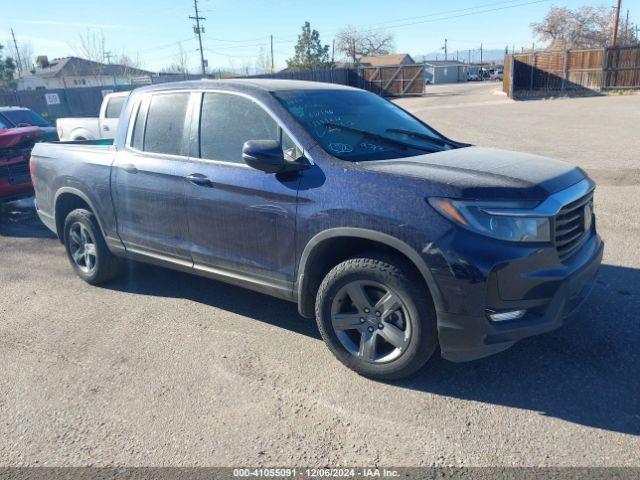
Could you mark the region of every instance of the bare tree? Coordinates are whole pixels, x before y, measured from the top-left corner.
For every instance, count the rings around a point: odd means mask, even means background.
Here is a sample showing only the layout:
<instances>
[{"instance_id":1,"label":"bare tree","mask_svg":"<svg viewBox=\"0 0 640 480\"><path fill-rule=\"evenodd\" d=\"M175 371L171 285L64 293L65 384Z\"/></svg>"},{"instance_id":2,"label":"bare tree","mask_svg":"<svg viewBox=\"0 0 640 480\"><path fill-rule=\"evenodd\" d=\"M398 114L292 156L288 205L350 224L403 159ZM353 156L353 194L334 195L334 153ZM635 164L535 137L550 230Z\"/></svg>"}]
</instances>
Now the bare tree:
<instances>
[{"instance_id":1,"label":"bare tree","mask_svg":"<svg viewBox=\"0 0 640 480\"><path fill-rule=\"evenodd\" d=\"M77 57L96 62L105 62L105 37L103 31L99 30L94 30L88 29L85 34L79 34L78 43L70 44L70 48Z\"/></svg>"},{"instance_id":2,"label":"bare tree","mask_svg":"<svg viewBox=\"0 0 640 480\"><path fill-rule=\"evenodd\" d=\"M532 32L543 42L547 42L549 47L554 49L577 48L601 48L609 44L614 22L614 12L603 4L597 7L587 5L574 9L552 6L545 17L541 22L535 22L531 24ZM620 44L628 44L637 42L635 26L631 24L629 28L622 29L618 36Z\"/></svg>"},{"instance_id":3,"label":"bare tree","mask_svg":"<svg viewBox=\"0 0 640 480\"><path fill-rule=\"evenodd\" d=\"M33 63L35 58L32 44L24 42L19 42L17 52L13 40L7 40L8 56L12 57L16 63L16 67L24 73L29 72L33 67ZM18 59L20 59L20 63L18 66Z\"/></svg>"},{"instance_id":4,"label":"bare tree","mask_svg":"<svg viewBox=\"0 0 640 480\"><path fill-rule=\"evenodd\" d=\"M88 68L88 72L89 76L93 76L96 81L102 84L101 77L104 73L105 49L105 40L104 33L100 30L94 30L88 29L84 35L80 34L78 38L78 42L69 45L75 56L93 62ZM80 72L71 70L72 75L79 75ZM82 71L87 71L86 65L82 67Z\"/></svg>"},{"instance_id":5,"label":"bare tree","mask_svg":"<svg viewBox=\"0 0 640 480\"><path fill-rule=\"evenodd\" d=\"M271 60L270 56L265 48L261 47L259 51L258 56L255 63L255 69L258 74L265 74L271 72Z\"/></svg>"},{"instance_id":6,"label":"bare tree","mask_svg":"<svg viewBox=\"0 0 640 480\"><path fill-rule=\"evenodd\" d=\"M131 57L123 51L116 59L115 63L122 68L122 76L127 77L132 76L136 74L136 72L142 69L143 65L137 52L135 57Z\"/></svg>"},{"instance_id":7,"label":"bare tree","mask_svg":"<svg viewBox=\"0 0 640 480\"><path fill-rule=\"evenodd\" d=\"M176 55L172 64L167 67L160 69L161 73L175 73L182 74L186 77L189 73L188 58L183 48L181 43L178 43L178 51Z\"/></svg>"},{"instance_id":8,"label":"bare tree","mask_svg":"<svg viewBox=\"0 0 640 480\"><path fill-rule=\"evenodd\" d=\"M394 35L379 29L367 30L359 30L353 26L347 26L338 33L336 37L336 50L347 58L351 59L354 64L359 57L368 56L387 55L395 50Z\"/></svg>"}]
</instances>

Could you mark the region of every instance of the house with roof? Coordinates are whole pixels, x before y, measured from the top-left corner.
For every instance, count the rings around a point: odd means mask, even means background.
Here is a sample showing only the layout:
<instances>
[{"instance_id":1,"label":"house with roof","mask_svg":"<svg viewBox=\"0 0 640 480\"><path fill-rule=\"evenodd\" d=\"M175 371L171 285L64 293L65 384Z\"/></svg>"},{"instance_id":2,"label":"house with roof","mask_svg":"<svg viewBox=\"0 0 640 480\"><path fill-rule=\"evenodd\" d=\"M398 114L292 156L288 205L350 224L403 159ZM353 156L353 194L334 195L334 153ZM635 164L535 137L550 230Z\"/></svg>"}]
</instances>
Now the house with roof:
<instances>
[{"instance_id":1,"label":"house with roof","mask_svg":"<svg viewBox=\"0 0 640 480\"><path fill-rule=\"evenodd\" d=\"M108 64L75 57L67 57L54 59L50 61L47 56L38 56L34 70L23 73L18 80L18 90L37 90L105 86L112 87L140 83L141 79L155 75L155 73L124 65Z\"/></svg>"},{"instance_id":2,"label":"house with roof","mask_svg":"<svg viewBox=\"0 0 640 480\"><path fill-rule=\"evenodd\" d=\"M391 66L412 65L416 63L409 54L388 54L390 55L368 56L364 56L360 58L359 65L366 67L386 67Z\"/></svg>"},{"instance_id":3,"label":"house with roof","mask_svg":"<svg viewBox=\"0 0 640 480\"><path fill-rule=\"evenodd\" d=\"M454 83L467 81L468 64L455 60L424 60L425 74L425 82L428 84L433 84Z\"/></svg>"}]
</instances>

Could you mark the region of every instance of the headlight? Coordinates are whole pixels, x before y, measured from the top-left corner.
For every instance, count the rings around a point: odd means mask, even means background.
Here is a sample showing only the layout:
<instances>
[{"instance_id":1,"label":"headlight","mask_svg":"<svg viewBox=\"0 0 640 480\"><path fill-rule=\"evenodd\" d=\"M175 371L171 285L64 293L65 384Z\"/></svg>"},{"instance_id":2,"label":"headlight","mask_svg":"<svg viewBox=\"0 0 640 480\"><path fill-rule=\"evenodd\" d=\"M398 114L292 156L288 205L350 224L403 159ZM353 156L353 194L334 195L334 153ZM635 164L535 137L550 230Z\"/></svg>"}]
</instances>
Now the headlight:
<instances>
[{"instance_id":1,"label":"headlight","mask_svg":"<svg viewBox=\"0 0 640 480\"><path fill-rule=\"evenodd\" d=\"M430 198L429 203L440 213L460 226L477 233L501 240L519 242L549 242L551 238L551 230L549 217L537 215L531 210L537 204L528 202L490 202L454 200L443 198Z\"/></svg>"}]
</instances>

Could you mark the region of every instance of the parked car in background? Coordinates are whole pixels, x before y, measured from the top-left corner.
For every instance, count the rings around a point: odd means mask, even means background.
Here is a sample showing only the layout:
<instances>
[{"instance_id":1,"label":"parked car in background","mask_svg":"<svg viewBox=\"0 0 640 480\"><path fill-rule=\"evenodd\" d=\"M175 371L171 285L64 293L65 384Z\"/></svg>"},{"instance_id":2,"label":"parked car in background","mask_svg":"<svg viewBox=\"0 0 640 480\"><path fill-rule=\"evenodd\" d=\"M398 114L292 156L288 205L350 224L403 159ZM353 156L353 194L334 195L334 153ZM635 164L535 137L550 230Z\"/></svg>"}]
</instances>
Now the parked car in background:
<instances>
[{"instance_id":1,"label":"parked car in background","mask_svg":"<svg viewBox=\"0 0 640 480\"><path fill-rule=\"evenodd\" d=\"M467 74L467 81L478 81L480 78L477 71L469 71Z\"/></svg>"},{"instance_id":2,"label":"parked car in background","mask_svg":"<svg viewBox=\"0 0 640 480\"><path fill-rule=\"evenodd\" d=\"M47 132L39 127L30 126L20 127L10 127L4 118L0 116L0 203L27 197L33 195L33 188L30 175L29 160L32 148L36 142L47 138Z\"/></svg>"},{"instance_id":3,"label":"parked car in background","mask_svg":"<svg viewBox=\"0 0 640 480\"><path fill-rule=\"evenodd\" d=\"M594 182L578 167L534 155L476 147L450 140L396 105L370 92L332 84L284 80L201 81L150 86L135 90L123 109L115 142L38 143L33 151L32 168L35 181L37 212L44 223L57 234L77 275L90 284L100 284L118 275L125 257L217 279L295 302L301 315L316 318L321 335L336 358L362 375L382 379L396 379L417 371L439 347L443 358L462 362L501 352L520 339L558 328L588 295L602 257L604 245L597 233L593 208Z\"/></svg>"},{"instance_id":4,"label":"parked car in background","mask_svg":"<svg viewBox=\"0 0 640 480\"><path fill-rule=\"evenodd\" d=\"M98 117L70 117L57 119L56 124L58 135L61 141L80 140L113 139L117 129L118 119L123 106L130 93L129 91L112 93L105 96L102 102Z\"/></svg>"},{"instance_id":5,"label":"parked car in background","mask_svg":"<svg viewBox=\"0 0 640 480\"><path fill-rule=\"evenodd\" d=\"M39 136L41 140L54 141L58 139L55 126L53 126L39 114L27 108L15 106L0 107L0 130L13 129L27 127L37 127L42 131Z\"/></svg>"},{"instance_id":6,"label":"parked car in background","mask_svg":"<svg viewBox=\"0 0 640 480\"><path fill-rule=\"evenodd\" d=\"M496 81L502 81L503 79L503 70L501 69L497 69L492 73L491 74L490 79Z\"/></svg>"}]
</instances>

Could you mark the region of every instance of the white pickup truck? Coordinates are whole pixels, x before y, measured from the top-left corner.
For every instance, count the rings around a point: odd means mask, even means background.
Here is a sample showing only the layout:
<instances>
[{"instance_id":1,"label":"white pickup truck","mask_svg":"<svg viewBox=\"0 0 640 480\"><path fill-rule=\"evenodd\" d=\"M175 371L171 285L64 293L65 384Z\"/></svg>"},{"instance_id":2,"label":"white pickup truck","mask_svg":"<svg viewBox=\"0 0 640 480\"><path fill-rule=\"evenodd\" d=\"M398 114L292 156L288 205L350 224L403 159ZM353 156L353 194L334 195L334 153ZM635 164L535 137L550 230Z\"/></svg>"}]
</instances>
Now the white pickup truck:
<instances>
[{"instance_id":1,"label":"white pickup truck","mask_svg":"<svg viewBox=\"0 0 640 480\"><path fill-rule=\"evenodd\" d=\"M58 136L61 141L91 140L106 139L113 139L116 131L121 110L130 92L117 92L106 95L103 100L98 117L80 117L60 118L56 120L56 125Z\"/></svg>"}]
</instances>

